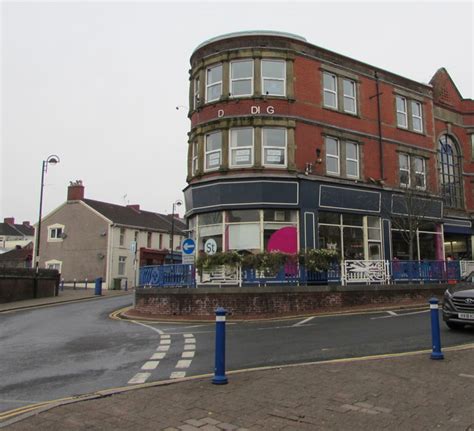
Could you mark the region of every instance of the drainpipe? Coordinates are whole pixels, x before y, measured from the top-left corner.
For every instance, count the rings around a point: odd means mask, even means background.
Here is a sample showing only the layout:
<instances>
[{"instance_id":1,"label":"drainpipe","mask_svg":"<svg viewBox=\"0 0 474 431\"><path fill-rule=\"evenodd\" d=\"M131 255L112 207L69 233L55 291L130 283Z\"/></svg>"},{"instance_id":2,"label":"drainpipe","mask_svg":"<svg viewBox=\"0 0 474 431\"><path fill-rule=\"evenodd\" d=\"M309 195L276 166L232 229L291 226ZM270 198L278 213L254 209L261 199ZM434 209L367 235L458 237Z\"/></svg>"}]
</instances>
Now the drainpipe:
<instances>
[{"instance_id":1,"label":"drainpipe","mask_svg":"<svg viewBox=\"0 0 474 431\"><path fill-rule=\"evenodd\" d=\"M385 181L384 168L384 154L383 141L382 132L381 115L381 111L380 96L381 94L379 90L379 80L377 71L375 71L376 86L377 108L378 124L379 146L379 153L380 159L379 157L381 181Z\"/></svg>"}]
</instances>

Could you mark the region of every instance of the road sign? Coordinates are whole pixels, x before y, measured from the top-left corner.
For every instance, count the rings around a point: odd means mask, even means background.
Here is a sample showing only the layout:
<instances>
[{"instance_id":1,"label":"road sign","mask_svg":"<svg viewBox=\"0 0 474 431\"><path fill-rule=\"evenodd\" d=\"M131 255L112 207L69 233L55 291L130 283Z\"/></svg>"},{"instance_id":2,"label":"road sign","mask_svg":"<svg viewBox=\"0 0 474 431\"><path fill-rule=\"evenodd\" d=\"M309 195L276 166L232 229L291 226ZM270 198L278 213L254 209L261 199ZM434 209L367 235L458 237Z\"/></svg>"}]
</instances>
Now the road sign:
<instances>
[{"instance_id":1,"label":"road sign","mask_svg":"<svg viewBox=\"0 0 474 431\"><path fill-rule=\"evenodd\" d=\"M215 254L217 251L217 244L215 240L211 238L207 240L204 245L204 250L206 254L211 255Z\"/></svg>"},{"instance_id":2,"label":"road sign","mask_svg":"<svg viewBox=\"0 0 474 431\"><path fill-rule=\"evenodd\" d=\"M182 250L184 255L194 255L196 249L195 242L192 238L188 238L182 241Z\"/></svg>"}]
</instances>

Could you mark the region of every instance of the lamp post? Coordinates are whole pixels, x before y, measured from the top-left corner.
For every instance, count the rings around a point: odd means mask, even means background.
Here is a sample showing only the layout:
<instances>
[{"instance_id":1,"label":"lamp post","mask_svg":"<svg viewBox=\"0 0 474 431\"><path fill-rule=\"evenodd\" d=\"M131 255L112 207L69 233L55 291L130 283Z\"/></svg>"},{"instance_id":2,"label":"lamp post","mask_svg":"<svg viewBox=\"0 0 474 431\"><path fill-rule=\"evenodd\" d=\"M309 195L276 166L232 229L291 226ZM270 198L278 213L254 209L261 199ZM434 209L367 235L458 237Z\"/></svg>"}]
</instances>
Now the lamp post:
<instances>
[{"instance_id":1,"label":"lamp post","mask_svg":"<svg viewBox=\"0 0 474 431\"><path fill-rule=\"evenodd\" d=\"M42 161L41 183L40 194L39 213L38 226L36 238L35 257L35 265L36 275L39 271L39 262L40 240L41 230L42 208L43 200L44 178L45 174L47 171L48 164L54 165L60 162L59 156L55 155L49 155L46 160Z\"/></svg>"},{"instance_id":2,"label":"lamp post","mask_svg":"<svg viewBox=\"0 0 474 431\"><path fill-rule=\"evenodd\" d=\"M170 243L171 253L171 263L174 264L174 228L175 220L174 222L175 214L175 207L177 206L181 206L183 202L181 200L177 200L173 203L172 208L172 212L171 231L171 239Z\"/></svg>"}]
</instances>

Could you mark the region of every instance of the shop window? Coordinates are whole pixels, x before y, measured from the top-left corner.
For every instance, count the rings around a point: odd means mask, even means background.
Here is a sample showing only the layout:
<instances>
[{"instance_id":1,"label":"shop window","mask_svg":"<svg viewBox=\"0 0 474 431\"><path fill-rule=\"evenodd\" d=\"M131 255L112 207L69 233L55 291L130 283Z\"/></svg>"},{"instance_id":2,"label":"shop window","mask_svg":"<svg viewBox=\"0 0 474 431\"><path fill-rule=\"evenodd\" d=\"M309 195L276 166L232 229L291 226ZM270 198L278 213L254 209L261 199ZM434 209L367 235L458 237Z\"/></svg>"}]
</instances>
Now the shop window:
<instances>
[{"instance_id":1,"label":"shop window","mask_svg":"<svg viewBox=\"0 0 474 431\"><path fill-rule=\"evenodd\" d=\"M260 220L260 215L259 210L233 210L227 212L227 222L231 223L238 222L254 222Z\"/></svg>"},{"instance_id":2,"label":"shop window","mask_svg":"<svg viewBox=\"0 0 474 431\"><path fill-rule=\"evenodd\" d=\"M205 144L205 170L207 171L214 170L219 168L221 164L222 142L222 132L218 131L206 135Z\"/></svg>"},{"instance_id":3,"label":"shop window","mask_svg":"<svg viewBox=\"0 0 474 431\"><path fill-rule=\"evenodd\" d=\"M232 61L230 64L230 95L233 97L238 97L249 96L253 94L253 79L254 75L253 64L254 66L253 60L240 60L238 61Z\"/></svg>"},{"instance_id":4,"label":"shop window","mask_svg":"<svg viewBox=\"0 0 474 431\"><path fill-rule=\"evenodd\" d=\"M463 198L461 168L461 157L459 153L457 145L453 139L447 135L443 135L438 142L438 153L440 177L441 191L444 203L447 207L458 208L462 208L463 204Z\"/></svg>"},{"instance_id":5,"label":"shop window","mask_svg":"<svg viewBox=\"0 0 474 431\"><path fill-rule=\"evenodd\" d=\"M207 225L222 223L222 212L211 212L209 213L205 213L198 216L199 217L198 221L200 226Z\"/></svg>"},{"instance_id":6,"label":"shop window","mask_svg":"<svg viewBox=\"0 0 474 431\"><path fill-rule=\"evenodd\" d=\"M260 225L257 223L249 223L247 224L231 224L226 227L226 235L228 238L228 250L261 250L260 241Z\"/></svg>"},{"instance_id":7,"label":"shop window","mask_svg":"<svg viewBox=\"0 0 474 431\"><path fill-rule=\"evenodd\" d=\"M275 166L286 167L287 163L287 142L286 129L278 128L263 128L262 131L263 155L263 164L266 166Z\"/></svg>"},{"instance_id":8,"label":"shop window","mask_svg":"<svg viewBox=\"0 0 474 431\"><path fill-rule=\"evenodd\" d=\"M211 67L207 69L206 76L206 102L211 102L217 100L219 100L222 94L222 65L220 64Z\"/></svg>"},{"instance_id":9,"label":"shop window","mask_svg":"<svg viewBox=\"0 0 474 431\"><path fill-rule=\"evenodd\" d=\"M278 96L285 96L286 92L286 62L279 60L261 60L262 80L262 91L263 95Z\"/></svg>"},{"instance_id":10,"label":"shop window","mask_svg":"<svg viewBox=\"0 0 474 431\"><path fill-rule=\"evenodd\" d=\"M338 252L339 257L341 257L341 229L339 226L319 225L319 234L320 248L326 249L333 250Z\"/></svg>"},{"instance_id":11,"label":"shop window","mask_svg":"<svg viewBox=\"0 0 474 431\"><path fill-rule=\"evenodd\" d=\"M234 129L230 129L230 166L232 167L253 166L253 150L254 146L253 137L253 128L236 128Z\"/></svg>"}]
</instances>

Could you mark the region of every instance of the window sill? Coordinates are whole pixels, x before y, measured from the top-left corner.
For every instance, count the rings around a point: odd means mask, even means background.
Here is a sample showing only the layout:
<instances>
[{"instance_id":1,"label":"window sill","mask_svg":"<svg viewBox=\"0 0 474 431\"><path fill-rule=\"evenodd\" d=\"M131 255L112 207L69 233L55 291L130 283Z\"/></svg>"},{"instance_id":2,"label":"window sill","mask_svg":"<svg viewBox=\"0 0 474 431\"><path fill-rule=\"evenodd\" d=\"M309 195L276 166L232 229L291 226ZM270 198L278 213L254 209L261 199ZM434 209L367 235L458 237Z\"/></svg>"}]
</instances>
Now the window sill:
<instances>
[{"instance_id":1,"label":"window sill","mask_svg":"<svg viewBox=\"0 0 474 431\"><path fill-rule=\"evenodd\" d=\"M331 112L339 113L340 114L349 116L355 118L361 119L361 116L357 113L353 113L344 111L337 108L333 108L328 106L324 106L323 104L322 108Z\"/></svg>"},{"instance_id":2,"label":"window sill","mask_svg":"<svg viewBox=\"0 0 474 431\"><path fill-rule=\"evenodd\" d=\"M421 136L426 136L426 134L422 131L416 131L412 129L402 127L398 125L397 124L397 129L403 131L408 132Z\"/></svg>"}]
</instances>

